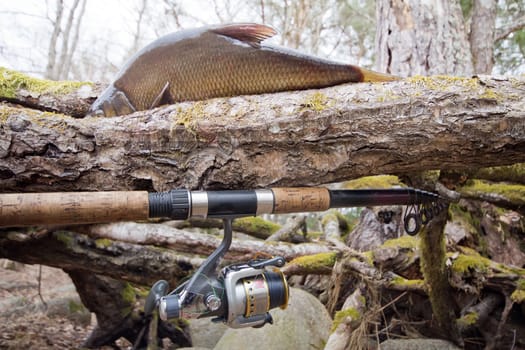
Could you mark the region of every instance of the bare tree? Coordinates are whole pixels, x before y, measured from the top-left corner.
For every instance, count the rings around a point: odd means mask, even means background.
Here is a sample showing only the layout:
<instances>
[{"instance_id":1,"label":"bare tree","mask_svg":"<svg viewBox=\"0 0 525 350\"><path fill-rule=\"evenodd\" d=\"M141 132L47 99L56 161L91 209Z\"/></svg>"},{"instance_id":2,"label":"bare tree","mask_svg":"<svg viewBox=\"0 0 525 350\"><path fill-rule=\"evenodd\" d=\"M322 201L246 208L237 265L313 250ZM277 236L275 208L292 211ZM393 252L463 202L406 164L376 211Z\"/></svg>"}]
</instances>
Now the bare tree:
<instances>
[{"instance_id":1,"label":"bare tree","mask_svg":"<svg viewBox=\"0 0 525 350\"><path fill-rule=\"evenodd\" d=\"M53 29L50 40L48 54L48 63L47 61L45 76L50 79L56 80L63 79L67 79L71 69L72 58L77 48L80 32L80 25L85 12L86 0L75 0L70 8L65 25L63 22L64 13L66 9L63 0L57 0L54 19L50 19ZM80 3L80 9L78 13L77 12Z\"/></svg>"},{"instance_id":2,"label":"bare tree","mask_svg":"<svg viewBox=\"0 0 525 350\"><path fill-rule=\"evenodd\" d=\"M53 26L53 29L50 40L48 54L48 59L46 69L45 77L52 79L55 77L56 62L57 56L57 44L59 36L61 32L61 24L64 7L63 0L58 0L56 4L55 18L50 20Z\"/></svg>"},{"instance_id":3,"label":"bare tree","mask_svg":"<svg viewBox=\"0 0 525 350\"><path fill-rule=\"evenodd\" d=\"M134 33L133 34L133 39L132 44L129 51L130 55L134 53L140 49L140 47L142 36L142 31L143 23L148 5L148 0L142 0L137 10L137 16Z\"/></svg>"}]
</instances>

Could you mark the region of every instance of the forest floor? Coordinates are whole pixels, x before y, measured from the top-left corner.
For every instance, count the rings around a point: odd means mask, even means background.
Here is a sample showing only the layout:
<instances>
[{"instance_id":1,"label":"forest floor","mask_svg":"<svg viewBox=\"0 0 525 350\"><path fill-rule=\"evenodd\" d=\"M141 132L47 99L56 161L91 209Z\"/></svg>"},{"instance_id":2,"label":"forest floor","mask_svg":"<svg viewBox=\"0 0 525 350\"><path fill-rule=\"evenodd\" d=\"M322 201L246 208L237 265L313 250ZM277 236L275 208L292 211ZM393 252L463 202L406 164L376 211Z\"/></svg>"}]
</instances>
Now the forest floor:
<instances>
[{"instance_id":1,"label":"forest floor","mask_svg":"<svg viewBox=\"0 0 525 350\"><path fill-rule=\"evenodd\" d=\"M96 324L95 317L83 307L73 284L68 275L60 269L45 266L41 266L40 291L39 295L39 283L40 267L36 265L25 265L0 259L0 349L78 349ZM119 346L126 349L126 345L119 340ZM42 298L46 304L42 303Z\"/></svg>"}]
</instances>

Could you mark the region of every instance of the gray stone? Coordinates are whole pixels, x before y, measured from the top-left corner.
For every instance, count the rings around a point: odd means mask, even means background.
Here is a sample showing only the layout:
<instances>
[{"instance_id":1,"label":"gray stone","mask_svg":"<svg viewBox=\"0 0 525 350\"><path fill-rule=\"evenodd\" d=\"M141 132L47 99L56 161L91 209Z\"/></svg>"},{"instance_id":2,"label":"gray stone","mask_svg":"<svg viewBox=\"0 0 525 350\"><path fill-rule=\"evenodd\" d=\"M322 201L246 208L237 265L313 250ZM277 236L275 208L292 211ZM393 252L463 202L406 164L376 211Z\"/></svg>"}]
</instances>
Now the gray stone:
<instances>
[{"instance_id":1,"label":"gray stone","mask_svg":"<svg viewBox=\"0 0 525 350\"><path fill-rule=\"evenodd\" d=\"M274 321L273 325L266 325L260 328L228 329L213 350L270 349L274 350L285 349L322 349L328 337L332 321L325 307L312 295L300 289L291 288L289 304L286 310L276 309L270 311Z\"/></svg>"},{"instance_id":2,"label":"gray stone","mask_svg":"<svg viewBox=\"0 0 525 350\"><path fill-rule=\"evenodd\" d=\"M195 347L207 348L212 349L223 335L228 328L224 323L215 323L211 322L211 318L204 318L200 319L194 319L190 320L190 332L194 348Z\"/></svg>"},{"instance_id":3,"label":"gray stone","mask_svg":"<svg viewBox=\"0 0 525 350\"><path fill-rule=\"evenodd\" d=\"M381 343L380 346L381 350L462 350L452 343L448 341L440 339L390 339Z\"/></svg>"}]
</instances>

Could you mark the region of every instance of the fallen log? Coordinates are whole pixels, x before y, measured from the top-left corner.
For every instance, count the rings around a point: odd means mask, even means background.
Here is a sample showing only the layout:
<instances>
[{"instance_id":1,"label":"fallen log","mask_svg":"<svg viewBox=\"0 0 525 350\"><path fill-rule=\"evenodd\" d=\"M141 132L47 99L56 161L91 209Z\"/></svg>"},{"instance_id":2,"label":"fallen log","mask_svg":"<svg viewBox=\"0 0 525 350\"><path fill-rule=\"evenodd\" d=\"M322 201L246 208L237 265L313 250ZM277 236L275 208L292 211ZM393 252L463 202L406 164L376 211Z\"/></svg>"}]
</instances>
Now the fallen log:
<instances>
[{"instance_id":1,"label":"fallen log","mask_svg":"<svg viewBox=\"0 0 525 350\"><path fill-rule=\"evenodd\" d=\"M68 116L4 104L0 105L1 140L0 145L0 191L41 191L146 189L162 191L176 187L199 188L244 188L293 185L315 185L375 174L398 174L433 169L462 169L511 164L525 161L525 108L523 102L525 79L417 77L402 81L380 84L361 84L343 85L325 89L216 99L182 103L120 117L75 119ZM19 101L15 98L0 96L0 100Z\"/></svg>"}]
</instances>

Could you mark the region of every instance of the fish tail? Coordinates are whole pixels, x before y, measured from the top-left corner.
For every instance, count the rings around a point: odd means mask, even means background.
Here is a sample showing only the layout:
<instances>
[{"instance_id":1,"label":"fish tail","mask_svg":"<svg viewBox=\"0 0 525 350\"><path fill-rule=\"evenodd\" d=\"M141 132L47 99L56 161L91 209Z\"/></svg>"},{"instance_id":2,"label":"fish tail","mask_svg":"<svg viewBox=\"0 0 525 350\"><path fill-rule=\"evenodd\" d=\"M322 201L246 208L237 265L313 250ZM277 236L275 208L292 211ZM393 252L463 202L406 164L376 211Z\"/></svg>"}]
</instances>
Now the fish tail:
<instances>
[{"instance_id":1,"label":"fish tail","mask_svg":"<svg viewBox=\"0 0 525 350\"><path fill-rule=\"evenodd\" d=\"M360 68L362 75L362 82L384 82L400 80L401 78L396 76L384 73L374 72L376 71L369 70L362 68Z\"/></svg>"}]
</instances>

